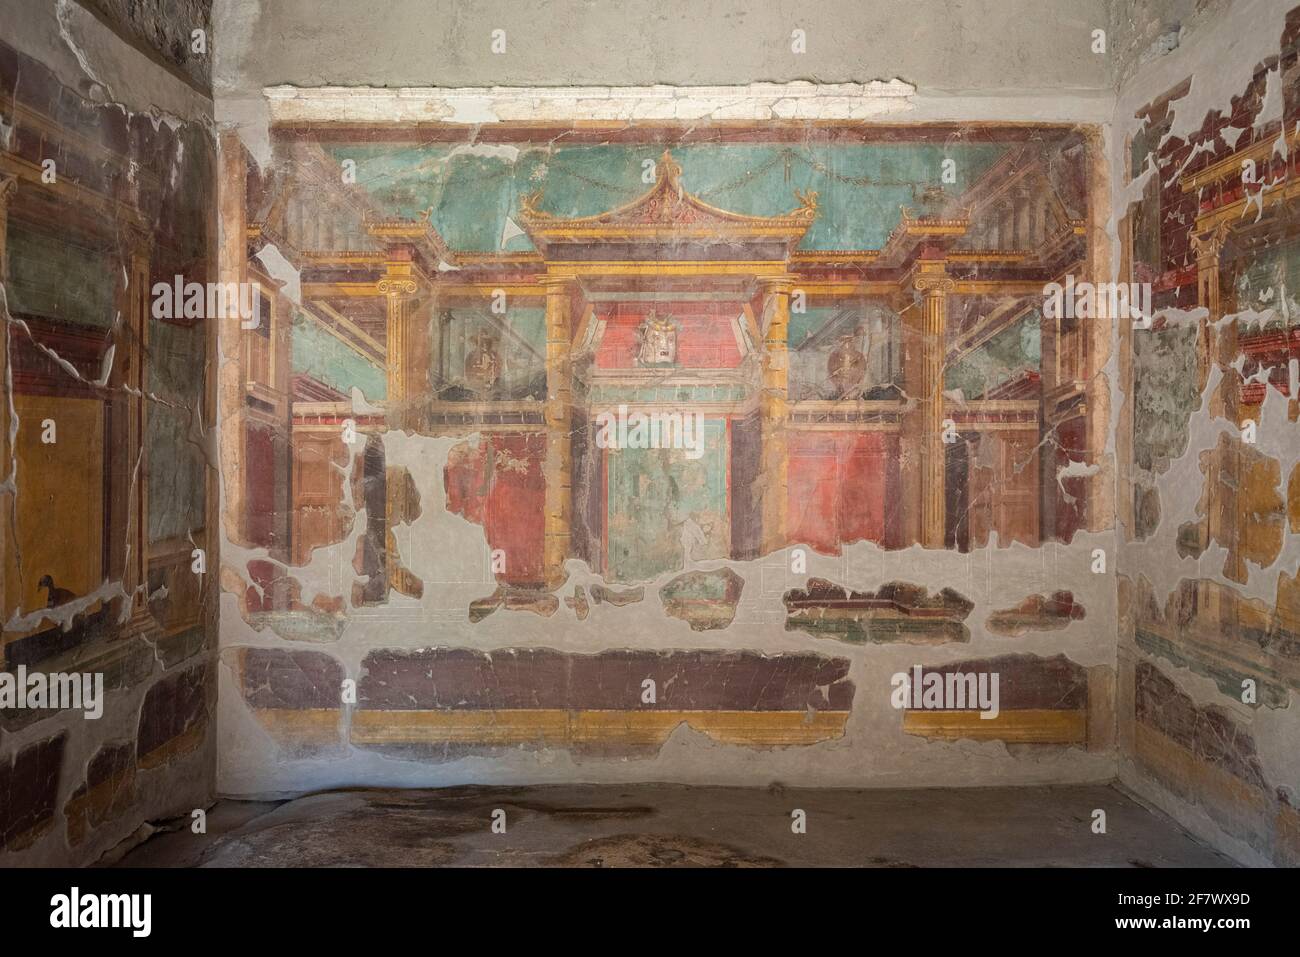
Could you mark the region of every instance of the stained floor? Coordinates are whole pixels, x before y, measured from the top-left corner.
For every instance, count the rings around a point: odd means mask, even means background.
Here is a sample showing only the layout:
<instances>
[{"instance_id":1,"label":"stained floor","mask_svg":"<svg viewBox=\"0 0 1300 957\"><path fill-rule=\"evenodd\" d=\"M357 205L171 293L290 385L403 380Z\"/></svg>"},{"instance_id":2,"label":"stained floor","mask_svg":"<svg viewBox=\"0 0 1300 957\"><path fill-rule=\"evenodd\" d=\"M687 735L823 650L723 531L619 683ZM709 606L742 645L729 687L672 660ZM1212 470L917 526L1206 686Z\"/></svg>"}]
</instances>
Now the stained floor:
<instances>
[{"instance_id":1,"label":"stained floor","mask_svg":"<svg viewBox=\"0 0 1300 957\"><path fill-rule=\"evenodd\" d=\"M711 867L849 866L890 867L1012 866L1231 867L1234 862L1195 840L1172 821L1110 786L889 790L688 787L677 785L595 786L560 785L505 788L468 787L433 790L356 790L324 792L280 803L221 801L207 813L208 834L192 835L186 819L126 854L117 866L292 867L444 866ZM1093 833L1094 810L1105 810L1106 833ZM805 833L795 833L796 810L804 812Z\"/></svg>"}]
</instances>

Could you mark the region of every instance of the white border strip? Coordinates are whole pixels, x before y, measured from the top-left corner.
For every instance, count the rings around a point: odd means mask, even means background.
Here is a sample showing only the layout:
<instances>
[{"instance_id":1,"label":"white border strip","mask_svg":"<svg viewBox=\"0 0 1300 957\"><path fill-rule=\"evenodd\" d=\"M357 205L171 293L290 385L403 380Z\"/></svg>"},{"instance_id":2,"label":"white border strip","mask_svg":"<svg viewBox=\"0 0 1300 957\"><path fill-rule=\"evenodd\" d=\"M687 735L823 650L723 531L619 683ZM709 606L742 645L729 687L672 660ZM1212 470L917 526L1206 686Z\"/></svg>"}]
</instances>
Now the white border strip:
<instances>
[{"instance_id":1,"label":"white border strip","mask_svg":"<svg viewBox=\"0 0 1300 957\"><path fill-rule=\"evenodd\" d=\"M674 86L535 88L495 87L437 88L316 87L275 86L263 89L272 122L398 123L431 122L474 124L517 121L628 120L679 120L864 119L907 113L913 108L914 86L898 79L865 83L818 84L806 81L713 87L678 87Z\"/></svg>"}]
</instances>

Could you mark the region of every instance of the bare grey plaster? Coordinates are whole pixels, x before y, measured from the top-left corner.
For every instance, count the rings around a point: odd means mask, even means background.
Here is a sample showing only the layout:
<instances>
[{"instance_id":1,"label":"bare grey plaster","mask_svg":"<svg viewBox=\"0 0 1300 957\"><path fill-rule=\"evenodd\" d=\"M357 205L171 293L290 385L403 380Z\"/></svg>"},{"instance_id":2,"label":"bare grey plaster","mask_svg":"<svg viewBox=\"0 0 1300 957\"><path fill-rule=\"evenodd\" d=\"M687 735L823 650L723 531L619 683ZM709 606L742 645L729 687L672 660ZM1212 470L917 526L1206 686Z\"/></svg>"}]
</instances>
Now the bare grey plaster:
<instances>
[{"instance_id":1,"label":"bare grey plaster","mask_svg":"<svg viewBox=\"0 0 1300 957\"><path fill-rule=\"evenodd\" d=\"M1025 16L1021 5L995 0L930 0L921 6L909 0L746 3L742 0L712 0L708 3L633 3L604 0L481 0L472 4L450 0L392 0L381 9L343 0L216 0L213 23L222 42L213 79L218 95L247 95L269 85L448 86L727 85L758 80L833 83L897 77L924 89L964 94L1109 89L1110 61L1090 51L1091 31L1110 27L1108 5L1104 0L1038 0L1034 16ZM506 53L491 53L492 30L506 30ZM792 53L792 30L805 32L807 53Z\"/></svg>"}]
</instances>

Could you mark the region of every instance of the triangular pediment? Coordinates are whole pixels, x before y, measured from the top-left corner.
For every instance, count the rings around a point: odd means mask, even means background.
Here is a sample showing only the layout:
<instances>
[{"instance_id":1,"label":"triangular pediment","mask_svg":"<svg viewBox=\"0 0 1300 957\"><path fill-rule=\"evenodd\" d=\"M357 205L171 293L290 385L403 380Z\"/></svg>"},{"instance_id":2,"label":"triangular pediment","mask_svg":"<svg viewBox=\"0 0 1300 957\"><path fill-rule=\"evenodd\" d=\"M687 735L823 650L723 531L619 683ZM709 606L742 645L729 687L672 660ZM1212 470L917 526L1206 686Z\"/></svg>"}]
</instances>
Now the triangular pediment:
<instances>
[{"instance_id":1,"label":"triangular pediment","mask_svg":"<svg viewBox=\"0 0 1300 957\"><path fill-rule=\"evenodd\" d=\"M788 213L773 217L755 217L716 208L688 192L681 181L682 169L666 150L655 169L656 181L645 194L626 204L592 216L560 218L541 209L541 190L522 198L520 218L524 229L540 250L554 243L670 243L675 242L744 244L775 241L794 248L817 215L817 193L794 193L800 205Z\"/></svg>"}]
</instances>

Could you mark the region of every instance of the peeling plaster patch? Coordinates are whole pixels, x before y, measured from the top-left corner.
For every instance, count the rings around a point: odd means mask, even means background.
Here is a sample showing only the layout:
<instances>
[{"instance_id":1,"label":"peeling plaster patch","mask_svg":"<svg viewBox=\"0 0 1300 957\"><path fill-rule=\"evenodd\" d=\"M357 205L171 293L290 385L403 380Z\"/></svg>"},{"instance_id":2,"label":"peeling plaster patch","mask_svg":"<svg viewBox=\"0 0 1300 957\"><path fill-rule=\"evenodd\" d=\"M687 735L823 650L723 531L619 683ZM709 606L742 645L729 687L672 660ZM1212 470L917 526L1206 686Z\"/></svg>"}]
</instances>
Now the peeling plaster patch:
<instances>
[{"instance_id":1,"label":"peeling plaster patch","mask_svg":"<svg viewBox=\"0 0 1300 957\"><path fill-rule=\"evenodd\" d=\"M324 751L341 749L340 724L342 713L342 684L346 674L338 659L323 652L246 647L227 649L222 656L237 673L242 696L259 722L285 754L297 757L316 755Z\"/></svg>"},{"instance_id":2,"label":"peeling plaster patch","mask_svg":"<svg viewBox=\"0 0 1300 957\"><path fill-rule=\"evenodd\" d=\"M72 21L75 16L86 16L85 10L71 0L56 0L56 12L61 36L75 57L82 70L99 87L97 92L93 87L91 92L100 94L96 98L109 101L116 99L110 86L100 78L78 41L73 38L72 34L74 27Z\"/></svg>"},{"instance_id":3,"label":"peeling plaster patch","mask_svg":"<svg viewBox=\"0 0 1300 957\"><path fill-rule=\"evenodd\" d=\"M1183 580L1162 611L1145 580L1139 580L1139 595L1144 611L1138 625L1139 643L1153 634L1168 642L1178 641L1184 666L1213 677L1234 705L1242 701L1243 679L1251 678L1264 688L1284 686L1300 692L1300 569L1293 575L1281 574L1272 602L1248 598L1233 587L1213 581ZM1271 707L1288 707L1284 690L1271 695L1260 693L1259 701Z\"/></svg>"},{"instance_id":4,"label":"peeling plaster patch","mask_svg":"<svg viewBox=\"0 0 1300 957\"><path fill-rule=\"evenodd\" d=\"M95 754L87 765L85 781L74 791L65 804L64 813L69 843L74 846L83 844L92 832L106 822L120 817L127 813L137 800L135 741L105 743Z\"/></svg>"},{"instance_id":5,"label":"peeling plaster patch","mask_svg":"<svg viewBox=\"0 0 1300 957\"><path fill-rule=\"evenodd\" d=\"M644 599L644 586L622 589L608 587L602 584L593 584L590 588L593 599L597 604L606 603L616 607L619 607L640 602Z\"/></svg>"},{"instance_id":6,"label":"peeling plaster patch","mask_svg":"<svg viewBox=\"0 0 1300 957\"><path fill-rule=\"evenodd\" d=\"M222 565L221 584L224 591L238 596L242 618L256 631L267 628L286 640L321 642L338 641L345 624L343 601L341 597L332 598L318 593L309 605L302 601L302 584L283 566L267 559L255 559L247 563L249 582L228 565Z\"/></svg>"},{"instance_id":7,"label":"peeling plaster patch","mask_svg":"<svg viewBox=\"0 0 1300 957\"><path fill-rule=\"evenodd\" d=\"M802 630L815 637L831 637L853 643L905 642L911 644L935 644L970 641L970 631L963 623L975 605L955 590L946 587L931 597L926 587L892 581L874 592L854 591L823 579L811 578L804 589L793 589L785 594L784 603L787 611L786 630Z\"/></svg>"},{"instance_id":8,"label":"peeling plaster patch","mask_svg":"<svg viewBox=\"0 0 1300 957\"><path fill-rule=\"evenodd\" d=\"M56 811L64 752L69 738L64 732L16 751L11 757L0 757L0 850L13 851L29 847L51 828Z\"/></svg>"},{"instance_id":9,"label":"peeling plaster patch","mask_svg":"<svg viewBox=\"0 0 1300 957\"><path fill-rule=\"evenodd\" d=\"M991 632L1012 637L1019 637L1031 630L1057 630L1065 628L1073 621L1082 620L1085 616L1085 607L1075 602L1072 592L1064 590L1055 592L1049 596L1031 595L1013 608L999 610L989 617L985 625Z\"/></svg>"},{"instance_id":10,"label":"peeling plaster patch","mask_svg":"<svg viewBox=\"0 0 1300 957\"><path fill-rule=\"evenodd\" d=\"M694 632L726 628L733 622L744 585L744 580L728 567L716 570L687 572L671 580L660 589L659 595L667 615L687 621Z\"/></svg>"},{"instance_id":11,"label":"peeling plaster patch","mask_svg":"<svg viewBox=\"0 0 1300 957\"><path fill-rule=\"evenodd\" d=\"M566 606L573 609L579 621L585 620L590 612L590 606L586 597L586 593L581 585L575 585L572 596L564 599Z\"/></svg>"},{"instance_id":12,"label":"peeling plaster patch","mask_svg":"<svg viewBox=\"0 0 1300 957\"><path fill-rule=\"evenodd\" d=\"M1227 712L1215 706L1199 707L1154 665L1140 661L1137 665L1137 720L1179 746L1201 763L1223 770L1262 792L1270 790L1261 768L1253 739ZM1180 789L1186 791L1189 782L1180 782Z\"/></svg>"},{"instance_id":13,"label":"peeling plaster patch","mask_svg":"<svg viewBox=\"0 0 1300 957\"><path fill-rule=\"evenodd\" d=\"M530 611L540 616L550 618L559 608L559 599L545 591L506 586L500 586L489 596L472 602L469 609L469 621L473 623L479 622L500 608L515 611Z\"/></svg>"},{"instance_id":14,"label":"peeling plaster patch","mask_svg":"<svg viewBox=\"0 0 1300 957\"><path fill-rule=\"evenodd\" d=\"M1204 475L1204 490L1196 512L1204 518L1198 523L1184 523L1178 531L1178 554L1200 558L1210 541L1220 544L1227 552L1222 573L1231 581L1245 583L1248 577L1247 562L1267 569L1281 553L1284 533L1285 507L1279 487L1281 479L1280 464L1252 447L1221 433L1217 447L1201 452L1201 470Z\"/></svg>"},{"instance_id":15,"label":"peeling plaster patch","mask_svg":"<svg viewBox=\"0 0 1300 957\"><path fill-rule=\"evenodd\" d=\"M273 243L266 243L258 252L256 257L272 278L280 284L280 291L292 302L301 306L301 284L300 273Z\"/></svg>"}]
</instances>

